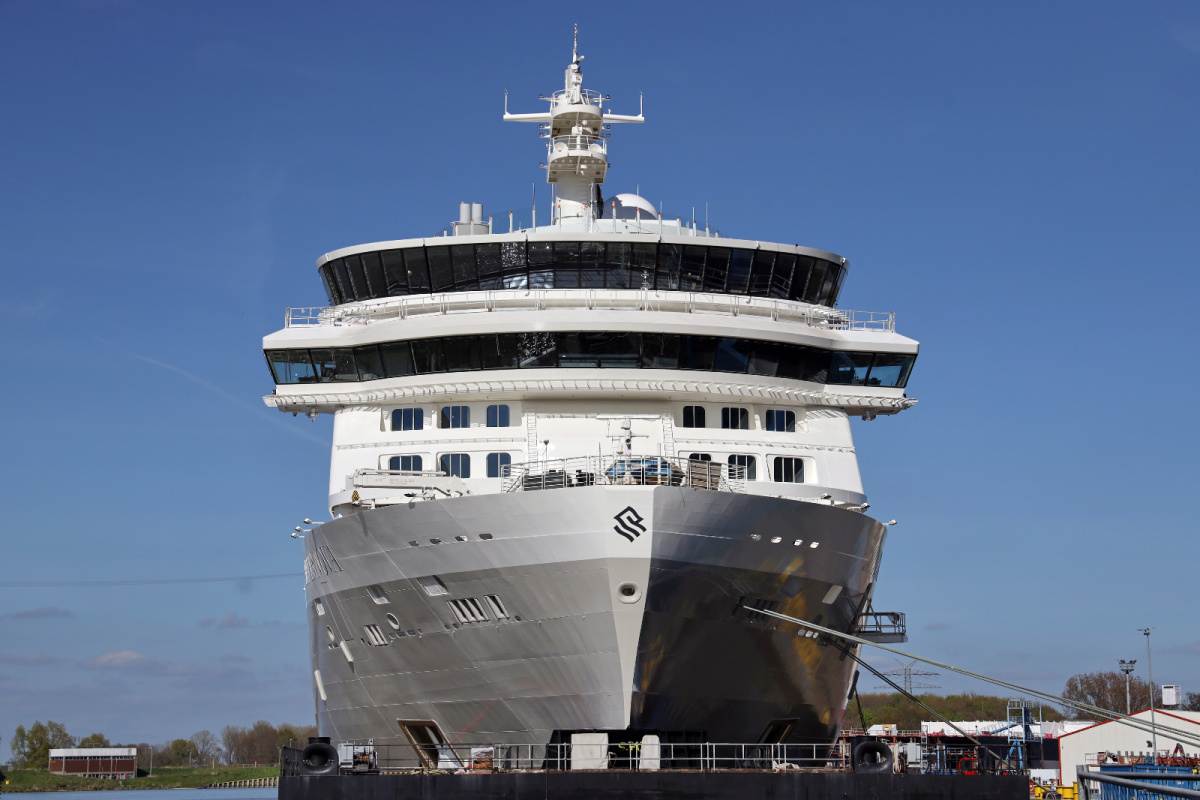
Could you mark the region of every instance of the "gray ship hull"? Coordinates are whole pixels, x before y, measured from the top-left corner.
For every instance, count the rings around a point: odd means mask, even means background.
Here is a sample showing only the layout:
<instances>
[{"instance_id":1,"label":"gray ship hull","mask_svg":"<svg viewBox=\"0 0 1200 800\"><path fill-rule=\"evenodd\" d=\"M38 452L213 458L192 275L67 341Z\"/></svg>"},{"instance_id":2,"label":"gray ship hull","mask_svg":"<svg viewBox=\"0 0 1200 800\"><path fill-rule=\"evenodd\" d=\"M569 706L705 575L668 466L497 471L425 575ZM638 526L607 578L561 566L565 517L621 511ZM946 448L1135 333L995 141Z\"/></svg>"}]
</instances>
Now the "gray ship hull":
<instances>
[{"instance_id":1,"label":"gray ship hull","mask_svg":"<svg viewBox=\"0 0 1200 800\"><path fill-rule=\"evenodd\" d=\"M305 542L316 713L321 733L338 741L374 739L375 743L406 743L399 720L435 721L450 741L546 743L554 731L602 730L687 731L716 742L757 742L770 726L788 741L830 741L840 725L855 667L837 649L798 635L795 627L752 612L756 605L846 631L867 603L887 528L867 516L829 506L752 495L668 486L595 486L467 497L387 507L345 517L315 528Z\"/></svg>"}]
</instances>

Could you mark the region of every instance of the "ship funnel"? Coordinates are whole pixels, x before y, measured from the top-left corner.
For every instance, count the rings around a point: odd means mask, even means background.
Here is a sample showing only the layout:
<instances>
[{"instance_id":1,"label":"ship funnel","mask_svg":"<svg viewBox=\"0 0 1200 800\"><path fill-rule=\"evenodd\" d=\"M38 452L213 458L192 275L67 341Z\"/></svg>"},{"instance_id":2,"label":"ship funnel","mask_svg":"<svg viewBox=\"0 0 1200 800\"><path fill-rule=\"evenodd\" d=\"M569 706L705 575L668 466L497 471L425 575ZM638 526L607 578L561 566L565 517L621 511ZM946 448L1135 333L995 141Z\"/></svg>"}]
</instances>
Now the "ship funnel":
<instances>
[{"instance_id":1,"label":"ship funnel","mask_svg":"<svg viewBox=\"0 0 1200 800\"><path fill-rule=\"evenodd\" d=\"M456 236L479 235L490 234L490 228L483 216L483 207L481 203L470 203L462 202L459 206L459 221L451 223L452 235Z\"/></svg>"},{"instance_id":2,"label":"ship funnel","mask_svg":"<svg viewBox=\"0 0 1200 800\"><path fill-rule=\"evenodd\" d=\"M460 203L458 223L465 224L471 222L471 204L463 202L464 203Z\"/></svg>"}]
</instances>

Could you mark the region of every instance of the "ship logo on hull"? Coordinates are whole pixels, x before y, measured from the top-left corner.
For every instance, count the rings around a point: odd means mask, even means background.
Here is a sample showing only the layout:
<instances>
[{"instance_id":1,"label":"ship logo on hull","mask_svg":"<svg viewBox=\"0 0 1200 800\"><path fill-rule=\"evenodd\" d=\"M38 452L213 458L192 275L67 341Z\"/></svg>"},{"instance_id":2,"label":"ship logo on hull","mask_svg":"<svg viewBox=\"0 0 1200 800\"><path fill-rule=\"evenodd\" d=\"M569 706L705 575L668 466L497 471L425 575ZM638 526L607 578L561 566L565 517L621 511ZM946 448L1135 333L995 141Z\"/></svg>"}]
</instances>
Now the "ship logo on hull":
<instances>
[{"instance_id":1,"label":"ship logo on hull","mask_svg":"<svg viewBox=\"0 0 1200 800\"><path fill-rule=\"evenodd\" d=\"M617 523L613 528L615 532L632 542L648 529L642 523L645 519L629 505L614 517Z\"/></svg>"}]
</instances>

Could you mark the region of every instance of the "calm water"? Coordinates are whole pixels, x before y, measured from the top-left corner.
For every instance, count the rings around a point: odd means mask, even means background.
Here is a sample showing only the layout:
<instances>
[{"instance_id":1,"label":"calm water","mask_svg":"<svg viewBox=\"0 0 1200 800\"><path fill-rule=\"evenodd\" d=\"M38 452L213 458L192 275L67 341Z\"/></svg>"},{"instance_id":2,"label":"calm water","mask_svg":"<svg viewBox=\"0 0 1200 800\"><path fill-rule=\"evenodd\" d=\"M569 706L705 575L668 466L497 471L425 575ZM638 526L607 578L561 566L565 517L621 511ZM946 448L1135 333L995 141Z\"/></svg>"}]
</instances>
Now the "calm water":
<instances>
[{"instance_id":1,"label":"calm water","mask_svg":"<svg viewBox=\"0 0 1200 800\"><path fill-rule=\"evenodd\" d=\"M59 800L274 800L277 796L277 789L173 789L151 790L108 790L73 792L10 793L10 800L20 800L24 798L35 798Z\"/></svg>"}]
</instances>

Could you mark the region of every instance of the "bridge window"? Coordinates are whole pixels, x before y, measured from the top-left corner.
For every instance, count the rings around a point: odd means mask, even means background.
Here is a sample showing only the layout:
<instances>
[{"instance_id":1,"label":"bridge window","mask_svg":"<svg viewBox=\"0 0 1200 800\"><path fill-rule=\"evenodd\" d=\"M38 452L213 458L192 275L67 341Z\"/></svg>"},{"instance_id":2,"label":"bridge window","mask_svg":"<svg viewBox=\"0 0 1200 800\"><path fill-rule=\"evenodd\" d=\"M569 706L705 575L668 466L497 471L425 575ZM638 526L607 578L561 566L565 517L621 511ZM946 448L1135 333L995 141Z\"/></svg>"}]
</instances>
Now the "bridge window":
<instances>
[{"instance_id":1,"label":"bridge window","mask_svg":"<svg viewBox=\"0 0 1200 800\"><path fill-rule=\"evenodd\" d=\"M732 455L728 457L728 463L730 467L730 477L736 478L740 477L746 480L756 480L756 457L751 455L742 455Z\"/></svg>"},{"instance_id":2,"label":"bridge window","mask_svg":"<svg viewBox=\"0 0 1200 800\"><path fill-rule=\"evenodd\" d=\"M308 350L278 350L268 352L268 361L277 384L289 384L314 383L318 380Z\"/></svg>"},{"instance_id":3,"label":"bridge window","mask_svg":"<svg viewBox=\"0 0 1200 800\"><path fill-rule=\"evenodd\" d=\"M462 453L442 454L439 459L441 471L448 475L465 479L470 477L470 455Z\"/></svg>"},{"instance_id":4,"label":"bridge window","mask_svg":"<svg viewBox=\"0 0 1200 800\"><path fill-rule=\"evenodd\" d=\"M722 429L749 429L749 416L748 409L744 407L726 407L721 409L721 425Z\"/></svg>"},{"instance_id":5,"label":"bridge window","mask_svg":"<svg viewBox=\"0 0 1200 800\"><path fill-rule=\"evenodd\" d=\"M487 457L487 477L492 478L500 477L502 473L502 468L509 466L511 463L511 455L508 453L490 453Z\"/></svg>"},{"instance_id":6,"label":"bridge window","mask_svg":"<svg viewBox=\"0 0 1200 800\"><path fill-rule=\"evenodd\" d=\"M711 454L705 453L692 453L687 457L691 461L696 461L711 462L712 458Z\"/></svg>"},{"instance_id":7,"label":"bridge window","mask_svg":"<svg viewBox=\"0 0 1200 800\"><path fill-rule=\"evenodd\" d=\"M702 428L706 427L705 420L705 408L702 406L686 406L683 408L682 427L689 428Z\"/></svg>"},{"instance_id":8,"label":"bridge window","mask_svg":"<svg viewBox=\"0 0 1200 800\"><path fill-rule=\"evenodd\" d=\"M510 422L509 405L499 404L497 405L488 405L486 413L486 423L487 427L510 427Z\"/></svg>"},{"instance_id":9,"label":"bridge window","mask_svg":"<svg viewBox=\"0 0 1200 800\"><path fill-rule=\"evenodd\" d=\"M404 456L394 456L389 459L389 469L395 471L414 471L418 472L423 470L423 463L421 455L408 455Z\"/></svg>"},{"instance_id":10,"label":"bridge window","mask_svg":"<svg viewBox=\"0 0 1200 800\"><path fill-rule=\"evenodd\" d=\"M803 459L792 457L775 457L773 467L773 478L777 482L804 483Z\"/></svg>"},{"instance_id":11,"label":"bridge window","mask_svg":"<svg viewBox=\"0 0 1200 800\"><path fill-rule=\"evenodd\" d=\"M794 411L778 409L769 409L765 415L765 427L767 431L782 432L795 432L795 425L796 419Z\"/></svg>"},{"instance_id":12,"label":"bridge window","mask_svg":"<svg viewBox=\"0 0 1200 800\"><path fill-rule=\"evenodd\" d=\"M445 406L441 408L440 422L439 427L446 429L453 428L470 428L470 410L469 406L462 405L460 406Z\"/></svg>"},{"instance_id":13,"label":"bridge window","mask_svg":"<svg viewBox=\"0 0 1200 800\"><path fill-rule=\"evenodd\" d=\"M391 416L391 427L392 431L399 431L422 430L424 417L422 408L404 408L402 409L393 409Z\"/></svg>"}]
</instances>

